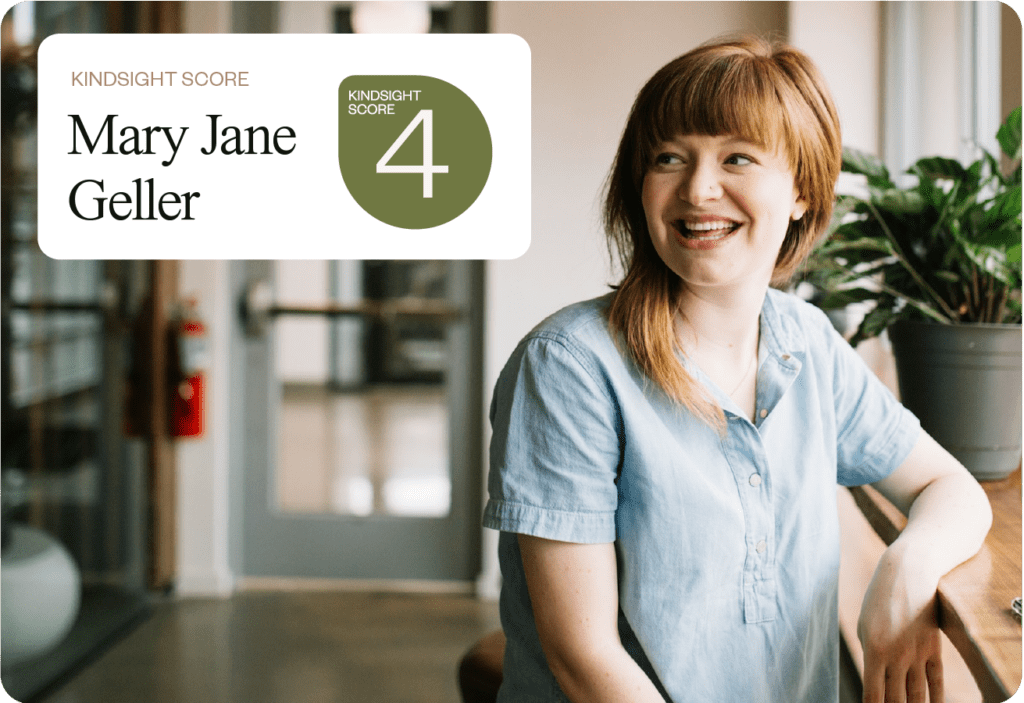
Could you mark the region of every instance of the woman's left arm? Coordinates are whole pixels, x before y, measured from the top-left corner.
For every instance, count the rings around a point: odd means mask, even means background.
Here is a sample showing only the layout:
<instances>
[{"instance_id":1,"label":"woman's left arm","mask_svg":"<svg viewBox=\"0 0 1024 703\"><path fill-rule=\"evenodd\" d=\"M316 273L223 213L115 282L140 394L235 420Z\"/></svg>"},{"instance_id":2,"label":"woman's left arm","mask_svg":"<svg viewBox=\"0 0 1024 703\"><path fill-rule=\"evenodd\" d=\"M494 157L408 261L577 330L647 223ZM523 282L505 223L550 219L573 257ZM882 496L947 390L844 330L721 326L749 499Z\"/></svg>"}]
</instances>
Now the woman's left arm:
<instances>
[{"instance_id":1,"label":"woman's left arm","mask_svg":"<svg viewBox=\"0 0 1024 703\"><path fill-rule=\"evenodd\" d=\"M858 623L858 635L864 647L864 703L900 702L925 703L927 691L933 703L943 702L943 691L939 633L936 620L935 594L940 577L979 551L993 519L986 494L964 467L923 430L910 454L892 474L873 485L909 518L904 530L882 555L867 591Z\"/></svg>"}]
</instances>

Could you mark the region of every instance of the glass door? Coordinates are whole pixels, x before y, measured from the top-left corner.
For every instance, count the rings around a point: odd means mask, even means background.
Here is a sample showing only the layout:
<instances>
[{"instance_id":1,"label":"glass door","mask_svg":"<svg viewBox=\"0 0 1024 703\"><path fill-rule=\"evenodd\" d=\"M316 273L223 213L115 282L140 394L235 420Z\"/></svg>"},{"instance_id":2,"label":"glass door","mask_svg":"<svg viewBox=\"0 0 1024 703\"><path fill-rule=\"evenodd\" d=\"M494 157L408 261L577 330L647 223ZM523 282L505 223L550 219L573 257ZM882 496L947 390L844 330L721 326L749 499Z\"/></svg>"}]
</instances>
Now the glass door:
<instances>
[{"instance_id":1,"label":"glass door","mask_svg":"<svg viewBox=\"0 0 1024 703\"><path fill-rule=\"evenodd\" d=\"M469 581L476 577L478 564L482 405L481 378L481 266L479 262L430 261L281 261L248 264L246 391L249 451L244 532L244 571L248 576Z\"/></svg>"},{"instance_id":2,"label":"glass door","mask_svg":"<svg viewBox=\"0 0 1024 703\"><path fill-rule=\"evenodd\" d=\"M58 261L44 256L37 243L37 46L51 33L121 31L132 26L132 18L117 12L112 3L20 3L3 18L2 105L0 203L0 435L0 562L2 626L0 661L4 691L19 701L34 698L147 613L147 443L145 438L127 436L125 399L130 358L130 323L139 318L150 283L148 262Z\"/></svg>"}]
</instances>

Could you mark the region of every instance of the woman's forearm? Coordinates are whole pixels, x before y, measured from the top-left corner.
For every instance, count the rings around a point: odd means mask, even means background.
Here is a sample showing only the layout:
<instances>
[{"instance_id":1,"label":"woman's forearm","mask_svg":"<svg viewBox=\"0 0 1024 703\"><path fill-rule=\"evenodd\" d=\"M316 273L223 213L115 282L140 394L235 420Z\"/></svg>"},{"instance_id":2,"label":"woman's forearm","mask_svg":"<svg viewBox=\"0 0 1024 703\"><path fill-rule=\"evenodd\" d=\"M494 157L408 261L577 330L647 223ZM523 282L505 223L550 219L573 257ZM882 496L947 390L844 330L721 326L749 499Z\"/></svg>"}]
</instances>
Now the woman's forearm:
<instances>
[{"instance_id":1,"label":"woman's forearm","mask_svg":"<svg viewBox=\"0 0 1024 703\"><path fill-rule=\"evenodd\" d=\"M910 508L907 525L901 534L888 549L893 559L899 559L904 568L935 589L942 576L978 552L991 525L992 517L990 505L982 488L969 476L950 475L936 480L921 493Z\"/></svg>"},{"instance_id":2,"label":"woman's forearm","mask_svg":"<svg viewBox=\"0 0 1024 703\"><path fill-rule=\"evenodd\" d=\"M574 703L664 703L664 700L653 683L619 643L614 642L598 651L591 651L563 657L556 655L548 657L550 667L564 693Z\"/></svg>"},{"instance_id":3,"label":"woman's forearm","mask_svg":"<svg viewBox=\"0 0 1024 703\"><path fill-rule=\"evenodd\" d=\"M624 649L618 635L618 595L616 554L613 544L575 544L519 534L518 540L537 630L548 665L563 691L573 703L665 703L654 684Z\"/></svg>"},{"instance_id":4,"label":"woman's forearm","mask_svg":"<svg viewBox=\"0 0 1024 703\"><path fill-rule=\"evenodd\" d=\"M904 530L889 548L891 558L898 558L920 577L936 584L943 575L976 553L980 548L992 522L991 506L984 491L974 478L945 450L926 434L908 459L911 465L926 465L940 474L928 482L921 490L909 496L898 494L891 496L895 504L907 515L908 521Z\"/></svg>"},{"instance_id":5,"label":"woman's forearm","mask_svg":"<svg viewBox=\"0 0 1024 703\"><path fill-rule=\"evenodd\" d=\"M991 508L983 490L968 472L924 431L908 457L892 475L874 485L909 517L906 528L882 555L867 591L858 623L858 634L864 648L864 702L879 703L884 700L907 700L913 703L943 699L941 644L936 618L935 595L940 577L978 551L991 524Z\"/></svg>"}]
</instances>

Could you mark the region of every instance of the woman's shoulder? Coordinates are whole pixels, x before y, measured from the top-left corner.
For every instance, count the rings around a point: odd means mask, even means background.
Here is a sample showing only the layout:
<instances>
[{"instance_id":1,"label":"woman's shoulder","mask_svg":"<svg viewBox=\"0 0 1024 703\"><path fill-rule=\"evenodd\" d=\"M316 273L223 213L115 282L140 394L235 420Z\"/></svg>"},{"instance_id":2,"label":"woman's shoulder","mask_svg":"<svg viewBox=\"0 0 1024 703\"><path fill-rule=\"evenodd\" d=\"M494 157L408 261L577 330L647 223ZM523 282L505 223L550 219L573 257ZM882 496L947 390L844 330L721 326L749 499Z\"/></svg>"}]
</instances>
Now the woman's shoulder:
<instances>
[{"instance_id":1,"label":"woman's shoulder","mask_svg":"<svg viewBox=\"0 0 1024 703\"><path fill-rule=\"evenodd\" d=\"M609 337L607 318L607 311L613 294L609 294L571 304L553 313L540 322L524 337L524 341L539 338L585 343L589 339L600 339Z\"/></svg>"},{"instance_id":2,"label":"woman's shoulder","mask_svg":"<svg viewBox=\"0 0 1024 703\"><path fill-rule=\"evenodd\" d=\"M818 307L793 293L770 288L766 297L765 309L772 313L769 317L769 323L778 328L780 333L804 342L817 343L830 340L834 332L832 324L825 312Z\"/></svg>"},{"instance_id":3,"label":"woman's shoulder","mask_svg":"<svg viewBox=\"0 0 1024 703\"><path fill-rule=\"evenodd\" d=\"M789 353L803 354L805 360L815 359L822 368L833 368L839 358L846 358L853 352L848 343L836 329L828 315L819 307L794 294L772 289L767 296L765 311L770 310L768 329L780 347Z\"/></svg>"},{"instance_id":4,"label":"woman's shoulder","mask_svg":"<svg viewBox=\"0 0 1024 703\"><path fill-rule=\"evenodd\" d=\"M524 362L534 365L546 366L550 364L561 366L568 362L571 366L581 365L595 375L599 368L622 364L621 354L613 339L608 325L607 312L612 294L602 296L568 305L546 317L521 339L510 358L507 366L518 367Z\"/></svg>"}]
</instances>

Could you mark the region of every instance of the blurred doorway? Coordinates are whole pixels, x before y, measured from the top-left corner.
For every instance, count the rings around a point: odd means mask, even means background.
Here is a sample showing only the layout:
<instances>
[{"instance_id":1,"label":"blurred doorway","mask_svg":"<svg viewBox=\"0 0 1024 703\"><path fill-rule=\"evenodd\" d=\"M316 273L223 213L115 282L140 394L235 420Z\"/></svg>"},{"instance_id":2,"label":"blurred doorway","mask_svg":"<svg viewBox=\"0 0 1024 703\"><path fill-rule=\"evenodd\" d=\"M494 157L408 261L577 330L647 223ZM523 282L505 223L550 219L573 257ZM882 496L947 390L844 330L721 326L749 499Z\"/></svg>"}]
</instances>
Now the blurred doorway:
<instances>
[{"instance_id":1,"label":"blurred doorway","mask_svg":"<svg viewBox=\"0 0 1024 703\"><path fill-rule=\"evenodd\" d=\"M478 516L482 451L482 263L449 261L283 261L248 263L241 278L252 295L254 280L266 283L261 326L250 326L245 363L247 473L244 515L244 573L250 577L470 581L477 575L479 556Z\"/></svg>"}]
</instances>

